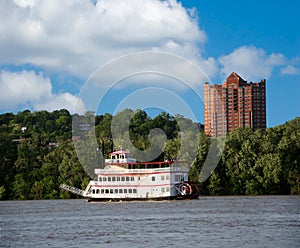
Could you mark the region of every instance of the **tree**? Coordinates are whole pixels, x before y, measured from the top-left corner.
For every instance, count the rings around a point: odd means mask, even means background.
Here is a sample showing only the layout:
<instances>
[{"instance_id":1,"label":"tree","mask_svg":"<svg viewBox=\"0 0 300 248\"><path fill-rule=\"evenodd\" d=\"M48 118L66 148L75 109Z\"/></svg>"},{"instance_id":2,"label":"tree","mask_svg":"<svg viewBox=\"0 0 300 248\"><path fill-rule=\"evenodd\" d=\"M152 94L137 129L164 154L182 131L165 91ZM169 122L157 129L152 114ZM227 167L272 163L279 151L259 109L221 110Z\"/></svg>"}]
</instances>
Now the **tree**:
<instances>
[{"instance_id":1,"label":"tree","mask_svg":"<svg viewBox=\"0 0 300 248\"><path fill-rule=\"evenodd\" d=\"M0 174L0 181L1 195L1 199L7 200L12 198L12 182L14 181L14 177L16 173L16 169L15 164L14 164L17 158L17 143L13 142L14 138L14 135L10 134L12 133L12 128L11 128L6 124L2 124L0 127L0 168L1 173Z\"/></svg>"},{"instance_id":2,"label":"tree","mask_svg":"<svg viewBox=\"0 0 300 248\"><path fill-rule=\"evenodd\" d=\"M89 174L93 179L94 168L99 168L103 163L103 159L100 154L106 155L112 150L121 146L126 149L128 144L132 143L137 151L148 152L143 159L148 160L161 160L178 158L192 164L189 173L191 181L198 182L198 188L201 194L215 195L230 194L300 194L300 117L296 118L281 125L261 131L253 131L249 128L239 128L227 135L226 142L222 156L216 168L209 167L203 174L203 166L208 160L208 152L215 148L215 155L220 150L216 139L205 136L203 132L199 133L198 124L188 119L178 115L174 117L164 112L152 119L142 110L133 111L126 109L117 114L114 128L120 131L120 138L112 141L112 122L115 117L110 114L97 116L92 112L87 112L84 116L76 114L71 116L67 110L63 109L50 112L44 111L37 111L32 113L28 110L16 114L8 113L0 115L0 199L4 200L13 199L51 199L76 197L58 188L60 184L65 183L79 188L84 189L90 180ZM151 130L156 128L161 129L166 136L157 133L150 137ZM204 174L211 176L200 184L199 179ZM94 130L97 138L91 141ZM196 146L195 156L190 151ZM71 135L75 136L75 144L71 140ZM163 151L161 146L162 142L166 142ZM81 148L85 153L81 154Z\"/></svg>"}]
</instances>

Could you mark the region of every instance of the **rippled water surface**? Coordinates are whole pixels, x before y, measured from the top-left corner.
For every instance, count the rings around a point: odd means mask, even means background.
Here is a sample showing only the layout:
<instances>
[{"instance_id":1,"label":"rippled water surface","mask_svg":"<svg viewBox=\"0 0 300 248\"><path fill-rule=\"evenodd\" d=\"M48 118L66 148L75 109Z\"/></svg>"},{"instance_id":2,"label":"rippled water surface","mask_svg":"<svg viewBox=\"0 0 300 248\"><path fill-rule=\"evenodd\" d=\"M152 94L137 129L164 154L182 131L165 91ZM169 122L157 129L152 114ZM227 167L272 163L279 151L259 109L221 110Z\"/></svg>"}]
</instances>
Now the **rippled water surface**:
<instances>
[{"instance_id":1,"label":"rippled water surface","mask_svg":"<svg viewBox=\"0 0 300 248\"><path fill-rule=\"evenodd\" d=\"M87 203L83 200L16 201L10 201L0 202L1 224L1 236L0 247L129 247L256 247L299 247L300 241L300 197L286 196L260 196L258 197L202 197L198 200L150 202L91 203Z\"/></svg>"}]
</instances>

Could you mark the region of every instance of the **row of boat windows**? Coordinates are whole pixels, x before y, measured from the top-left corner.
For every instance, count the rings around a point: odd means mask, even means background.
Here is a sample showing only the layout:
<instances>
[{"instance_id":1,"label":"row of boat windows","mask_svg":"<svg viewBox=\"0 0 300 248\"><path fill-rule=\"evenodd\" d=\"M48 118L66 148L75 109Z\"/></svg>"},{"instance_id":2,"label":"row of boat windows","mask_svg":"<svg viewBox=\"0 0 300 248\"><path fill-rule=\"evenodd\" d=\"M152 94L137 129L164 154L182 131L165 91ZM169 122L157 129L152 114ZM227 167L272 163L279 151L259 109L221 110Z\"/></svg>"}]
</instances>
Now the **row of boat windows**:
<instances>
[{"instance_id":1,"label":"row of boat windows","mask_svg":"<svg viewBox=\"0 0 300 248\"><path fill-rule=\"evenodd\" d=\"M129 193L130 194L135 194L137 193L137 189L133 188L135 189L128 188L130 189L94 189L92 190L92 194L123 194L123 193L125 194ZM161 190L162 193L166 192L170 192L170 188L168 187L162 187Z\"/></svg>"},{"instance_id":2,"label":"row of boat windows","mask_svg":"<svg viewBox=\"0 0 300 248\"><path fill-rule=\"evenodd\" d=\"M131 193L135 194L137 193L137 189L93 189L92 192L92 194L100 194L98 193L105 194L114 194L112 193L119 194L117 193L122 194L128 194L126 193L133 194Z\"/></svg>"},{"instance_id":3,"label":"row of boat windows","mask_svg":"<svg viewBox=\"0 0 300 248\"><path fill-rule=\"evenodd\" d=\"M99 177L99 181L105 181L103 182L107 181L111 182L112 181L135 181L135 179L136 178L132 177L126 176L128 177ZM137 179L140 180L140 178Z\"/></svg>"},{"instance_id":4,"label":"row of boat windows","mask_svg":"<svg viewBox=\"0 0 300 248\"><path fill-rule=\"evenodd\" d=\"M99 177L98 180L102 182L102 181L104 182L109 181L107 182L122 181L133 181L142 179L140 177L134 178L136 177L131 177L128 176L124 177ZM169 180L170 178L170 176L168 175L162 175L161 178L161 180ZM152 176L152 181L155 181L156 179L156 177L154 176Z\"/></svg>"}]
</instances>

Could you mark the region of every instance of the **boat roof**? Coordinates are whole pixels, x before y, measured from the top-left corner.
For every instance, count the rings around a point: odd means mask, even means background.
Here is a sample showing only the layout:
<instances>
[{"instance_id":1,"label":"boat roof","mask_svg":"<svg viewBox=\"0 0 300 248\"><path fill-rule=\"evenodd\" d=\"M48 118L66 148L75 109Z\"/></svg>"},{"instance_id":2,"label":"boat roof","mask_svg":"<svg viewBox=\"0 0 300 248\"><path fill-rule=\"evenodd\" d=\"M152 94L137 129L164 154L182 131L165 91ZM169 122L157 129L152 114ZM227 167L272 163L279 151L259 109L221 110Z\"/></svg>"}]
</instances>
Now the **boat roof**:
<instances>
[{"instance_id":1,"label":"boat roof","mask_svg":"<svg viewBox=\"0 0 300 248\"><path fill-rule=\"evenodd\" d=\"M128 154L131 152L123 150L118 150L116 151L111 152L108 154Z\"/></svg>"},{"instance_id":2,"label":"boat roof","mask_svg":"<svg viewBox=\"0 0 300 248\"><path fill-rule=\"evenodd\" d=\"M149 165L153 164L151 165L158 164L173 164L173 161L166 161L150 162L141 162L138 161L134 162L120 162L110 163L106 163L104 164L111 165L118 165L116 166L125 165Z\"/></svg>"}]
</instances>

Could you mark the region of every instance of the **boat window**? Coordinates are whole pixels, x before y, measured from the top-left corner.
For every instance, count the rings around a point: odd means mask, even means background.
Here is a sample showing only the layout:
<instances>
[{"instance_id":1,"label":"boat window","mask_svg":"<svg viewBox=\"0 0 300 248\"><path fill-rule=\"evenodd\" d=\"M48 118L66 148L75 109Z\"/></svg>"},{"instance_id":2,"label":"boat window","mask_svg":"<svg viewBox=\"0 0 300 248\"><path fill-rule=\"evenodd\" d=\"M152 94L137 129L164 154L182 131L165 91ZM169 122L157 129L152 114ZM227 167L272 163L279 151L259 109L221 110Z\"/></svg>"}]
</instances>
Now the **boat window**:
<instances>
[{"instance_id":1,"label":"boat window","mask_svg":"<svg viewBox=\"0 0 300 248\"><path fill-rule=\"evenodd\" d=\"M112 181L116 181L116 177L112 177Z\"/></svg>"},{"instance_id":2,"label":"boat window","mask_svg":"<svg viewBox=\"0 0 300 248\"><path fill-rule=\"evenodd\" d=\"M111 181L111 177L108 177L108 181Z\"/></svg>"},{"instance_id":3,"label":"boat window","mask_svg":"<svg viewBox=\"0 0 300 248\"><path fill-rule=\"evenodd\" d=\"M182 176L180 175L175 175L175 181L181 181L182 180Z\"/></svg>"},{"instance_id":4,"label":"boat window","mask_svg":"<svg viewBox=\"0 0 300 248\"><path fill-rule=\"evenodd\" d=\"M92 192L92 194L95 194L95 189L93 189Z\"/></svg>"},{"instance_id":5,"label":"boat window","mask_svg":"<svg viewBox=\"0 0 300 248\"><path fill-rule=\"evenodd\" d=\"M165 191L165 188L163 186L161 189L162 193L166 192Z\"/></svg>"},{"instance_id":6,"label":"boat window","mask_svg":"<svg viewBox=\"0 0 300 248\"><path fill-rule=\"evenodd\" d=\"M133 189L133 193L137 193L137 189Z\"/></svg>"},{"instance_id":7,"label":"boat window","mask_svg":"<svg viewBox=\"0 0 300 248\"><path fill-rule=\"evenodd\" d=\"M169 175L166 175L166 180L169 180L170 179Z\"/></svg>"},{"instance_id":8,"label":"boat window","mask_svg":"<svg viewBox=\"0 0 300 248\"><path fill-rule=\"evenodd\" d=\"M125 177L121 177L121 180L124 181L125 181Z\"/></svg>"},{"instance_id":9,"label":"boat window","mask_svg":"<svg viewBox=\"0 0 300 248\"><path fill-rule=\"evenodd\" d=\"M129 181L129 177L126 177L126 181Z\"/></svg>"},{"instance_id":10,"label":"boat window","mask_svg":"<svg viewBox=\"0 0 300 248\"><path fill-rule=\"evenodd\" d=\"M103 190L105 189L101 189L101 194L104 194L105 191Z\"/></svg>"},{"instance_id":11,"label":"boat window","mask_svg":"<svg viewBox=\"0 0 300 248\"><path fill-rule=\"evenodd\" d=\"M109 192L109 190L107 189L105 189L105 194L108 194Z\"/></svg>"},{"instance_id":12,"label":"boat window","mask_svg":"<svg viewBox=\"0 0 300 248\"><path fill-rule=\"evenodd\" d=\"M132 193L132 189L128 189L128 193Z\"/></svg>"},{"instance_id":13,"label":"boat window","mask_svg":"<svg viewBox=\"0 0 300 248\"><path fill-rule=\"evenodd\" d=\"M119 189L119 193L122 194L123 193L123 189Z\"/></svg>"},{"instance_id":14,"label":"boat window","mask_svg":"<svg viewBox=\"0 0 300 248\"><path fill-rule=\"evenodd\" d=\"M117 181L120 181L120 177L117 177Z\"/></svg>"},{"instance_id":15,"label":"boat window","mask_svg":"<svg viewBox=\"0 0 300 248\"><path fill-rule=\"evenodd\" d=\"M97 189L96 192L96 194L99 194L99 189Z\"/></svg>"},{"instance_id":16,"label":"boat window","mask_svg":"<svg viewBox=\"0 0 300 248\"><path fill-rule=\"evenodd\" d=\"M170 190L170 188L168 187L166 187L166 192L169 192Z\"/></svg>"},{"instance_id":17,"label":"boat window","mask_svg":"<svg viewBox=\"0 0 300 248\"><path fill-rule=\"evenodd\" d=\"M155 176L152 176L152 181L155 181Z\"/></svg>"},{"instance_id":18,"label":"boat window","mask_svg":"<svg viewBox=\"0 0 300 248\"><path fill-rule=\"evenodd\" d=\"M165 178L163 174L161 177L161 180L164 180Z\"/></svg>"},{"instance_id":19,"label":"boat window","mask_svg":"<svg viewBox=\"0 0 300 248\"><path fill-rule=\"evenodd\" d=\"M110 189L110 194L113 194L113 189Z\"/></svg>"},{"instance_id":20,"label":"boat window","mask_svg":"<svg viewBox=\"0 0 300 248\"><path fill-rule=\"evenodd\" d=\"M106 177L103 177L103 181L106 181L107 180Z\"/></svg>"},{"instance_id":21,"label":"boat window","mask_svg":"<svg viewBox=\"0 0 300 248\"><path fill-rule=\"evenodd\" d=\"M117 189L114 190L116 195L118 193L118 189Z\"/></svg>"},{"instance_id":22,"label":"boat window","mask_svg":"<svg viewBox=\"0 0 300 248\"><path fill-rule=\"evenodd\" d=\"M134 181L134 177L131 177L131 181Z\"/></svg>"},{"instance_id":23,"label":"boat window","mask_svg":"<svg viewBox=\"0 0 300 248\"><path fill-rule=\"evenodd\" d=\"M99 177L98 180L101 181L102 181L102 177Z\"/></svg>"},{"instance_id":24,"label":"boat window","mask_svg":"<svg viewBox=\"0 0 300 248\"><path fill-rule=\"evenodd\" d=\"M127 193L127 189L124 189L124 193L126 194Z\"/></svg>"}]
</instances>

